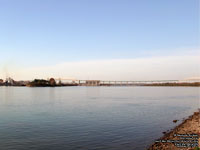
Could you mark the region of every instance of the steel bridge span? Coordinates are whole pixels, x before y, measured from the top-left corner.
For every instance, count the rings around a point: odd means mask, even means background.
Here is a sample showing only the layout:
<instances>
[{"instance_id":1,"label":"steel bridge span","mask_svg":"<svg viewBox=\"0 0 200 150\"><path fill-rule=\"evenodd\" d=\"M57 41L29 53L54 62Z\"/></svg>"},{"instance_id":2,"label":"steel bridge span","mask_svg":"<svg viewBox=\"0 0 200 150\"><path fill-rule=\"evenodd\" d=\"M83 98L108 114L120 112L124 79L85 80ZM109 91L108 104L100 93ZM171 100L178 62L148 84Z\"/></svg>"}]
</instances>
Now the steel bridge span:
<instances>
[{"instance_id":1,"label":"steel bridge span","mask_svg":"<svg viewBox=\"0 0 200 150\"><path fill-rule=\"evenodd\" d=\"M118 86L122 85L124 86L139 85L146 84L161 83L177 83L180 81L178 80L159 80L143 81L114 81L98 80L78 80L78 84L80 85L89 86L115 86L115 85Z\"/></svg>"},{"instance_id":2,"label":"steel bridge span","mask_svg":"<svg viewBox=\"0 0 200 150\"><path fill-rule=\"evenodd\" d=\"M157 84L174 83L183 83L188 82L186 83L195 82L193 81L189 81L191 82L184 80L153 80L137 81L122 81L106 80L80 80L73 78L68 78L62 79L64 78L59 78L54 80L62 82L61 81L63 82L61 83L71 84L75 84L81 86L129 86L140 85Z\"/></svg>"}]
</instances>

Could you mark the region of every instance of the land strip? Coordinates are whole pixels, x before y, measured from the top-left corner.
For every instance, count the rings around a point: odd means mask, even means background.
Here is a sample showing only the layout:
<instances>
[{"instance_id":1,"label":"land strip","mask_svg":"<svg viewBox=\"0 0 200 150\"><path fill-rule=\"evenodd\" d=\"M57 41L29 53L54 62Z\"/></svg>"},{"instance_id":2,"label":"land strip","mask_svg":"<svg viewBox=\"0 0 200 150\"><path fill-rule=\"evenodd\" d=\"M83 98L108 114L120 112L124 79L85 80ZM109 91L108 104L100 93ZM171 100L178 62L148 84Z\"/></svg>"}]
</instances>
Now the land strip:
<instances>
[{"instance_id":1,"label":"land strip","mask_svg":"<svg viewBox=\"0 0 200 150\"><path fill-rule=\"evenodd\" d=\"M194 114L190 116L179 125L174 128L174 129L167 133L162 137L160 139L156 140L154 144L150 146L149 150L198 150L199 148L198 144L200 143L200 110L196 111L198 112L194 112Z\"/></svg>"}]
</instances>

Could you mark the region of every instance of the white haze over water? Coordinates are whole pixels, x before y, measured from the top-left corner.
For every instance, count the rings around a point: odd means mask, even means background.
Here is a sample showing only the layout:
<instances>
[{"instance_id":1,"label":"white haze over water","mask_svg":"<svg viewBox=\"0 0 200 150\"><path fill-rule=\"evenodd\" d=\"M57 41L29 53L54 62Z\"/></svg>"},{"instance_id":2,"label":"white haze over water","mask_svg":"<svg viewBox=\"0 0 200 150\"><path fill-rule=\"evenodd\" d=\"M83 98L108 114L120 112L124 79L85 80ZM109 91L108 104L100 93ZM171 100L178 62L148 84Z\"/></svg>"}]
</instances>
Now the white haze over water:
<instances>
[{"instance_id":1,"label":"white haze over water","mask_svg":"<svg viewBox=\"0 0 200 150\"><path fill-rule=\"evenodd\" d=\"M183 55L185 56L167 56L146 58L126 59L116 59L100 60L96 60L73 62L65 62L58 64L50 66L45 66L29 68L24 68L16 67L9 71L9 76L17 80L31 80L37 78L42 79L40 78L46 79L51 77L60 78L65 78L88 79L111 80L159 80L182 79L190 77L196 77L200 76L200 67L199 63L200 57L199 55L193 56L189 55L189 56ZM2 70L0 74L0 78L5 78L5 74L3 71L2 66Z\"/></svg>"}]
</instances>

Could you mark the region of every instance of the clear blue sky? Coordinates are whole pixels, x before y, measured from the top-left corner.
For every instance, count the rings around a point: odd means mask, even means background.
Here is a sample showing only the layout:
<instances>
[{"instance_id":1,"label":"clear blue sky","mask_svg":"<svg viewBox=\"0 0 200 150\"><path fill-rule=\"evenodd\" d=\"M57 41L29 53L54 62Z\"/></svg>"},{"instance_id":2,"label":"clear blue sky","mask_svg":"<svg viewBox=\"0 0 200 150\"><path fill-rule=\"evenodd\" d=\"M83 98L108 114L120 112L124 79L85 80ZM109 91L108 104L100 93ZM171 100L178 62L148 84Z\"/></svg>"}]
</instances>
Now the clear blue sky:
<instances>
[{"instance_id":1,"label":"clear blue sky","mask_svg":"<svg viewBox=\"0 0 200 150\"><path fill-rule=\"evenodd\" d=\"M185 48L197 48L199 43L198 36L199 32L198 28L199 24L199 0L0 0L0 63L5 64L10 61L29 66L50 65L57 63L69 61L73 61L111 59L121 59L146 57L150 54L162 53L166 54L170 53L174 53L175 50L180 51Z\"/></svg>"}]
</instances>

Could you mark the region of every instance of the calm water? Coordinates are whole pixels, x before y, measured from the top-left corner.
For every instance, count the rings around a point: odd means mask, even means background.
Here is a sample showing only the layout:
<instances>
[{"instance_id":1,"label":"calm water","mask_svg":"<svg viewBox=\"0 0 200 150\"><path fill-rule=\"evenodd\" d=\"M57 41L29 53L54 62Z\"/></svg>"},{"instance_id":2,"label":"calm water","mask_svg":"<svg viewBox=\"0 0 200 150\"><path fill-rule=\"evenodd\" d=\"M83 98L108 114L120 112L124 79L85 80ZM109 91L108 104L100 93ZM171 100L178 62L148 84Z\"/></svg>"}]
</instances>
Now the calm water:
<instances>
[{"instance_id":1,"label":"calm water","mask_svg":"<svg viewBox=\"0 0 200 150\"><path fill-rule=\"evenodd\" d=\"M5 150L94 150L142 150L146 148L156 139L162 136L162 132L172 128L175 124L171 120L176 119L181 120L194 112L199 106L199 88L195 87L69 87L47 88L8 87L0 87L0 149Z\"/></svg>"}]
</instances>

